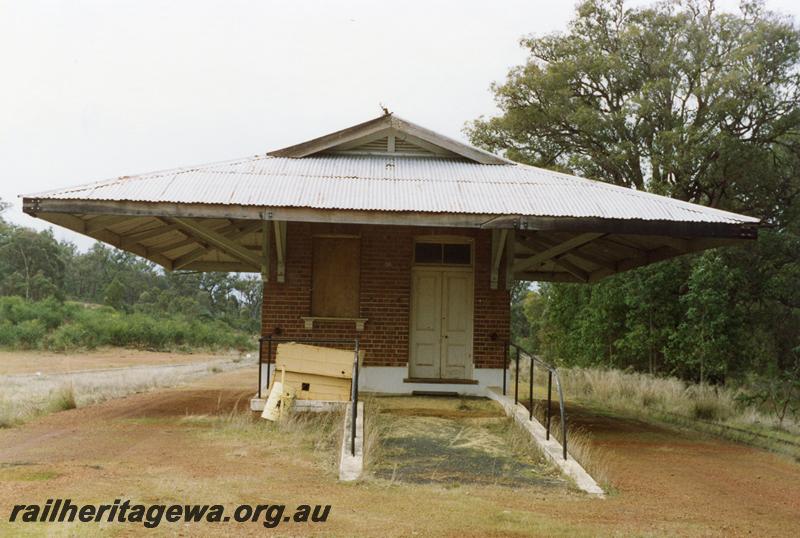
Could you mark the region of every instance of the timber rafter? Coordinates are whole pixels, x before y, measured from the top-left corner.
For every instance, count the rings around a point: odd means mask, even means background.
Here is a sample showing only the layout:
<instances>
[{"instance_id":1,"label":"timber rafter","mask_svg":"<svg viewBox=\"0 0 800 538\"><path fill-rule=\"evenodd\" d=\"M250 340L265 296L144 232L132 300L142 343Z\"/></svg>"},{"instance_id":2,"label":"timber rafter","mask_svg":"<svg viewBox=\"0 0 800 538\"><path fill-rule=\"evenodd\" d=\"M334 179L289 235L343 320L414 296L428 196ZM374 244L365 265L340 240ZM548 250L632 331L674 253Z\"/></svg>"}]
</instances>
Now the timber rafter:
<instances>
[{"instance_id":1,"label":"timber rafter","mask_svg":"<svg viewBox=\"0 0 800 538\"><path fill-rule=\"evenodd\" d=\"M174 223L185 233L198 239L201 244L211 246L240 261L255 271L261 271L261 261L257 254L231 238L204 225L197 221L184 218L169 218L164 220L168 223ZM190 260L183 260L184 266L200 257L196 250L189 254ZM259 226L252 227L252 232L260 227L260 223L253 223ZM240 230L233 235L250 233Z\"/></svg>"}]
</instances>

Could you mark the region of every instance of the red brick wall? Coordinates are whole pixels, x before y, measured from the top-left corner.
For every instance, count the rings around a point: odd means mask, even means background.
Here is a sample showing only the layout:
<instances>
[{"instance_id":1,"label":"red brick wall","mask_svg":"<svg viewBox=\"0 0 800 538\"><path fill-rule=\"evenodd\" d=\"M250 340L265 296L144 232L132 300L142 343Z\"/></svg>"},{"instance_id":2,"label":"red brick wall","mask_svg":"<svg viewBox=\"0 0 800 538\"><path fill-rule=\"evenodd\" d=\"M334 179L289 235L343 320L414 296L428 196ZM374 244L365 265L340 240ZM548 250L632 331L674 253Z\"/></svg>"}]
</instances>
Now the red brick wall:
<instances>
[{"instance_id":1,"label":"red brick wall","mask_svg":"<svg viewBox=\"0 0 800 538\"><path fill-rule=\"evenodd\" d=\"M499 290L490 290L491 231L485 230L427 228L395 226L337 225L302 223L289 223L287 229L286 274L285 283L276 283L276 263L273 250L270 279L264 286L264 303L262 313L262 334L296 338L352 338L358 335L365 354L365 364L377 366L405 366L408 360L409 318L413 237L427 234L458 235L475 238L475 278L474 357L475 367L502 367L503 353L502 342L508 339L510 318L509 295L502 283L502 267ZM364 332L356 333L353 322L316 322L313 330L305 330L301 316L311 316L311 290L312 238L314 234L329 234L334 233L361 235L360 316L368 319Z\"/></svg>"}]
</instances>

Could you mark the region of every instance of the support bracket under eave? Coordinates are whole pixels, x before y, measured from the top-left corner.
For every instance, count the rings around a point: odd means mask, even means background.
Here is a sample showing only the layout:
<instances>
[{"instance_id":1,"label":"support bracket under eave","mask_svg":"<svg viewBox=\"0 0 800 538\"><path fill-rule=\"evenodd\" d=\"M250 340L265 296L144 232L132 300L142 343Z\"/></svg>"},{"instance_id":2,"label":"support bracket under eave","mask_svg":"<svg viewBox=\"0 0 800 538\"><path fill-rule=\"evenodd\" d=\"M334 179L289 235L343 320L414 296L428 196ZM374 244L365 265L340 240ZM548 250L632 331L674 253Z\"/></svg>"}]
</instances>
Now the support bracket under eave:
<instances>
[{"instance_id":1,"label":"support bracket under eave","mask_svg":"<svg viewBox=\"0 0 800 538\"><path fill-rule=\"evenodd\" d=\"M605 235L602 233L583 233L553 246L528 258L514 261L514 272L521 272L535 269L544 263L580 247Z\"/></svg>"},{"instance_id":2,"label":"support bracket under eave","mask_svg":"<svg viewBox=\"0 0 800 538\"><path fill-rule=\"evenodd\" d=\"M507 237L510 230L503 228L505 229L492 229L492 253L491 268L490 285L491 289L498 289L499 277L499 270L502 257L506 249Z\"/></svg>"},{"instance_id":3,"label":"support bracket under eave","mask_svg":"<svg viewBox=\"0 0 800 538\"><path fill-rule=\"evenodd\" d=\"M161 219L168 223L175 223L186 235L200 240L201 243L208 244L221 251L239 260L248 265L254 270L258 270L261 264L261 260L243 245L216 231L205 227L197 222L184 218L174 217L170 219Z\"/></svg>"},{"instance_id":4,"label":"support bracket under eave","mask_svg":"<svg viewBox=\"0 0 800 538\"><path fill-rule=\"evenodd\" d=\"M281 283L285 282L285 263L287 239L286 226L286 221L274 221L274 226L276 247L277 269L277 282Z\"/></svg>"},{"instance_id":5,"label":"support bracket under eave","mask_svg":"<svg viewBox=\"0 0 800 538\"><path fill-rule=\"evenodd\" d=\"M516 230L510 230L506 238L506 248L505 246L506 264L505 287L508 292L513 288L514 280L513 265L516 253Z\"/></svg>"},{"instance_id":6,"label":"support bracket under eave","mask_svg":"<svg viewBox=\"0 0 800 538\"><path fill-rule=\"evenodd\" d=\"M262 282L269 282L270 266L270 258L271 254L270 250L271 244L271 240L270 236L271 230L271 221L265 219L262 223L262 261L261 268Z\"/></svg>"}]
</instances>

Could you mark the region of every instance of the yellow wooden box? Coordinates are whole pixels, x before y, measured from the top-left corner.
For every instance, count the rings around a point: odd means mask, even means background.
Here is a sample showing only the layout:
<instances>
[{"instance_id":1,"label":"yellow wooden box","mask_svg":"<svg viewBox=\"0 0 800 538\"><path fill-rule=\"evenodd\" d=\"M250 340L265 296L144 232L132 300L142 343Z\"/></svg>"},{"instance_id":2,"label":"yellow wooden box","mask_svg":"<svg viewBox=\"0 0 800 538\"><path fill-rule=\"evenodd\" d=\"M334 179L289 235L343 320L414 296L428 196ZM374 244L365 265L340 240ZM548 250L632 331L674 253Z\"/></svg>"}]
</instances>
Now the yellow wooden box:
<instances>
[{"instance_id":1,"label":"yellow wooden box","mask_svg":"<svg viewBox=\"0 0 800 538\"><path fill-rule=\"evenodd\" d=\"M351 393L351 381L353 373L353 351L343 350L297 343L282 343L277 346L275 379L280 380L282 375L285 386L294 389L296 400L306 400L350 401ZM363 360L364 354L362 350L359 354L359 363Z\"/></svg>"}]
</instances>

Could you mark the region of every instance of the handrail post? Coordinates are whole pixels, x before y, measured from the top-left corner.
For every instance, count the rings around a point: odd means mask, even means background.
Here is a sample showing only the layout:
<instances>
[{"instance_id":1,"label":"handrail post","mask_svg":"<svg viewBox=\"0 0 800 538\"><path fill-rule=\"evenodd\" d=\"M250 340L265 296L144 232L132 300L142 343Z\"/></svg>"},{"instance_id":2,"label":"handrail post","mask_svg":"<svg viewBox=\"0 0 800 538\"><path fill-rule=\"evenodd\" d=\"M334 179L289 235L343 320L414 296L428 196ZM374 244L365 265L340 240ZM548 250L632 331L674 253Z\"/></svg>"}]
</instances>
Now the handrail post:
<instances>
[{"instance_id":1,"label":"handrail post","mask_svg":"<svg viewBox=\"0 0 800 538\"><path fill-rule=\"evenodd\" d=\"M520 355L519 348L515 346L516 355L515 360L515 406L518 402L519 376L519 365Z\"/></svg>"},{"instance_id":2,"label":"handrail post","mask_svg":"<svg viewBox=\"0 0 800 538\"><path fill-rule=\"evenodd\" d=\"M258 369L258 385L257 398L261 400L262 388L262 375L263 353L263 335L259 339Z\"/></svg>"},{"instance_id":3,"label":"handrail post","mask_svg":"<svg viewBox=\"0 0 800 538\"><path fill-rule=\"evenodd\" d=\"M547 396L546 429L546 438L548 441L550 437L551 415L551 407L552 385L552 370L548 370Z\"/></svg>"},{"instance_id":4,"label":"handrail post","mask_svg":"<svg viewBox=\"0 0 800 538\"><path fill-rule=\"evenodd\" d=\"M352 382L352 405L351 428L351 455L355 457L356 425L357 417L358 395L359 363L358 365L359 353L359 341L356 337L354 344L354 364Z\"/></svg>"},{"instance_id":5,"label":"handrail post","mask_svg":"<svg viewBox=\"0 0 800 538\"><path fill-rule=\"evenodd\" d=\"M268 337L267 364L267 386L269 389L270 383L271 366L272 358L272 336L271 333Z\"/></svg>"},{"instance_id":6,"label":"handrail post","mask_svg":"<svg viewBox=\"0 0 800 538\"><path fill-rule=\"evenodd\" d=\"M533 397L534 375L534 358L532 354L530 356L529 388L529 418L532 422L533 418Z\"/></svg>"},{"instance_id":7,"label":"handrail post","mask_svg":"<svg viewBox=\"0 0 800 538\"><path fill-rule=\"evenodd\" d=\"M556 383L559 396L560 409L561 419L562 441L562 446L563 456L566 461L568 459L567 442L567 434L566 415L564 405L563 392L561 386L560 380L560 376L556 375Z\"/></svg>"},{"instance_id":8,"label":"handrail post","mask_svg":"<svg viewBox=\"0 0 800 538\"><path fill-rule=\"evenodd\" d=\"M502 394L505 396L507 393L507 369L509 357L509 349L510 347L507 341L504 346L503 372L502 389Z\"/></svg>"},{"instance_id":9,"label":"handrail post","mask_svg":"<svg viewBox=\"0 0 800 538\"><path fill-rule=\"evenodd\" d=\"M515 407L519 402L518 394L519 380L519 365L520 353L523 352L529 356L530 360L529 397L529 415L531 422L533 419L533 394L535 363L539 362L543 367L547 369L547 386L545 424L546 434L546 439L549 440L552 421L552 403L553 377L555 376L556 388L558 392L560 417L562 452L564 459L568 461L568 438L567 427L568 423L562 386L559 373L553 366L537 358L531 353L524 350L514 343L509 341L507 348L507 352L513 348L516 352L516 356L515 403Z\"/></svg>"}]
</instances>

